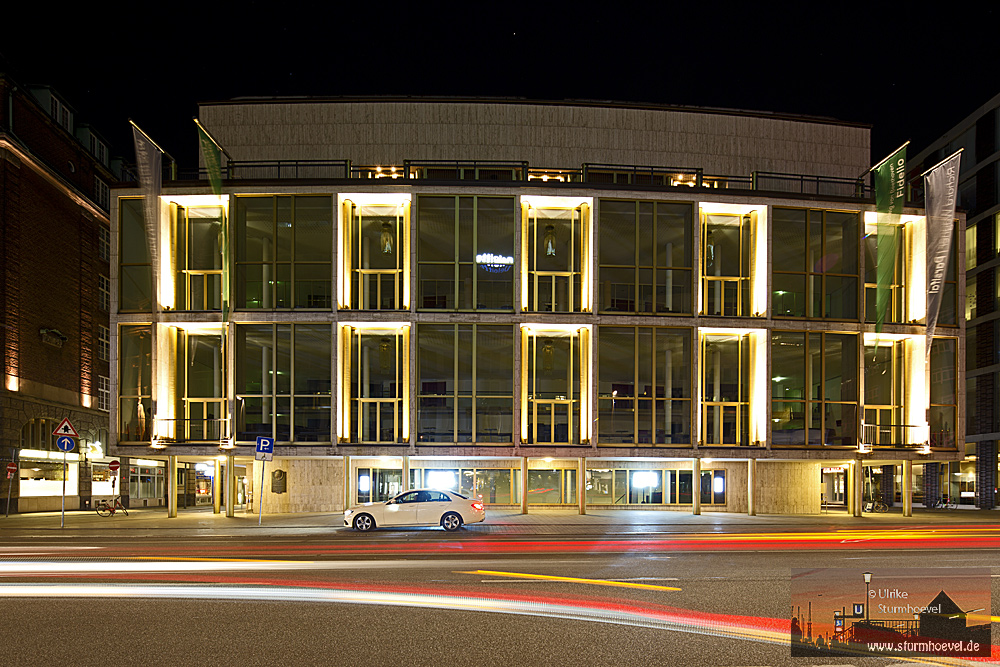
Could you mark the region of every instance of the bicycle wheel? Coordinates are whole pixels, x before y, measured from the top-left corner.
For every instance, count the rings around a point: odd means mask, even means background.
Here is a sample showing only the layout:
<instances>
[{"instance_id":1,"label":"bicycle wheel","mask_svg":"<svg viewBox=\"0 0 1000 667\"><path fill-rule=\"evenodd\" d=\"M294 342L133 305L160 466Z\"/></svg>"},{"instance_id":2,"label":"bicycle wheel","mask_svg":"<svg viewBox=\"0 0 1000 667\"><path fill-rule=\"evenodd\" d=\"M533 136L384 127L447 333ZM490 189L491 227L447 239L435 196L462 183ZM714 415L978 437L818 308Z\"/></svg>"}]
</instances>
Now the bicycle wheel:
<instances>
[{"instance_id":1,"label":"bicycle wheel","mask_svg":"<svg viewBox=\"0 0 1000 667\"><path fill-rule=\"evenodd\" d=\"M883 502L877 502L875 506L875 512L884 513L888 512L889 509L887 504Z\"/></svg>"},{"instance_id":2,"label":"bicycle wheel","mask_svg":"<svg viewBox=\"0 0 1000 667\"><path fill-rule=\"evenodd\" d=\"M111 508L105 503L102 503L97 506L96 511L99 516L106 517L111 516L112 512Z\"/></svg>"}]
</instances>

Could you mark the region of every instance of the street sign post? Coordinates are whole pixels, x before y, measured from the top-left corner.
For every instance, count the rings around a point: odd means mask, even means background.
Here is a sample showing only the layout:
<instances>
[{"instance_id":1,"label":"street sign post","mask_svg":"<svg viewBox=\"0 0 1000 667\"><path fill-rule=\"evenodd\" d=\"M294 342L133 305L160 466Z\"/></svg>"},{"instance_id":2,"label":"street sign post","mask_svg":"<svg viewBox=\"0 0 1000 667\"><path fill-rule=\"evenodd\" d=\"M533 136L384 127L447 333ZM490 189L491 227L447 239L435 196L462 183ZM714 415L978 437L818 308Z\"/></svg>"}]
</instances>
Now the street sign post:
<instances>
[{"instance_id":1,"label":"street sign post","mask_svg":"<svg viewBox=\"0 0 1000 667\"><path fill-rule=\"evenodd\" d=\"M74 438L80 438L79 434L73 426L68 418L64 418L52 433L54 436L66 436Z\"/></svg>"},{"instance_id":2,"label":"street sign post","mask_svg":"<svg viewBox=\"0 0 1000 667\"><path fill-rule=\"evenodd\" d=\"M256 444L255 459L261 461L262 466L261 471L259 514L259 519L258 526L262 525L262 514L263 494L264 478L266 462L273 460L273 455L274 439L265 437L258 436L256 439Z\"/></svg>"},{"instance_id":3,"label":"street sign post","mask_svg":"<svg viewBox=\"0 0 1000 667\"><path fill-rule=\"evenodd\" d=\"M114 460L109 463L109 470L113 473L117 473L117 472L120 468L120 463L118 460Z\"/></svg>"},{"instance_id":4,"label":"street sign post","mask_svg":"<svg viewBox=\"0 0 1000 667\"><path fill-rule=\"evenodd\" d=\"M62 494L61 521L61 529L65 524L65 507L66 479L68 470L66 454L74 449L76 445L73 437L80 437L70 422L68 418L65 418L52 434L57 436L56 444L58 449L63 452Z\"/></svg>"},{"instance_id":5,"label":"street sign post","mask_svg":"<svg viewBox=\"0 0 1000 667\"><path fill-rule=\"evenodd\" d=\"M13 484L12 477L18 471L18 466L16 462L12 461L7 464L8 482L8 494L5 514L5 518L9 516L9 508L11 496L11 491Z\"/></svg>"}]
</instances>

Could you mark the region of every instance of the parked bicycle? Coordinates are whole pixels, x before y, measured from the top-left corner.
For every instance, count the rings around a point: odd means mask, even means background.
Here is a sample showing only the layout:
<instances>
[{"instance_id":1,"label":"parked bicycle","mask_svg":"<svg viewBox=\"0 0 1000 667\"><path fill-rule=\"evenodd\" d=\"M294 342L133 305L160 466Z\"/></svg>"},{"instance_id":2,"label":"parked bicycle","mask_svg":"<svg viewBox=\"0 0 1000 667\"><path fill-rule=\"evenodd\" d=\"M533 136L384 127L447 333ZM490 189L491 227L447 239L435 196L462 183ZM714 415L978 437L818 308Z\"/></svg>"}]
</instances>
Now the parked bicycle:
<instances>
[{"instance_id":1,"label":"parked bicycle","mask_svg":"<svg viewBox=\"0 0 1000 667\"><path fill-rule=\"evenodd\" d=\"M889 508L887 504L880 499L882 498L877 498L864 504L864 512L875 513L883 513L888 512Z\"/></svg>"},{"instance_id":2,"label":"parked bicycle","mask_svg":"<svg viewBox=\"0 0 1000 667\"><path fill-rule=\"evenodd\" d=\"M933 501L926 506L930 509L957 509L958 503L946 496L944 496Z\"/></svg>"},{"instance_id":3,"label":"parked bicycle","mask_svg":"<svg viewBox=\"0 0 1000 667\"><path fill-rule=\"evenodd\" d=\"M96 507L96 511L101 517L113 516L116 512L121 511L128 517L127 509L123 505L118 497L116 497L113 503L107 500L103 500L98 503Z\"/></svg>"}]
</instances>

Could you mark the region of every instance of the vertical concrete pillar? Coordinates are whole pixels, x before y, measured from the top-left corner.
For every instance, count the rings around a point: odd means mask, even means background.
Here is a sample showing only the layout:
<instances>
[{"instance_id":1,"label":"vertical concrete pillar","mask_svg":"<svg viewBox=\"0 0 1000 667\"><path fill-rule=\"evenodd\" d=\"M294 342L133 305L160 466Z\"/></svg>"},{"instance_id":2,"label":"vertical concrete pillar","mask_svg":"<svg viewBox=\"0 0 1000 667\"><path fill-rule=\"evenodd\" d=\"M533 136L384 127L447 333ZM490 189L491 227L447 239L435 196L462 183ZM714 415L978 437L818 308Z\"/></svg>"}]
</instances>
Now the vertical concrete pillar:
<instances>
[{"instance_id":1,"label":"vertical concrete pillar","mask_svg":"<svg viewBox=\"0 0 1000 667\"><path fill-rule=\"evenodd\" d=\"M756 498L755 493L756 481L756 459L747 459L748 467L747 510L749 516L756 516Z\"/></svg>"},{"instance_id":2,"label":"vertical concrete pillar","mask_svg":"<svg viewBox=\"0 0 1000 667\"><path fill-rule=\"evenodd\" d=\"M902 491L903 517L912 517L912 493L913 485L912 460L904 460L902 466Z\"/></svg>"},{"instance_id":3,"label":"vertical concrete pillar","mask_svg":"<svg viewBox=\"0 0 1000 667\"><path fill-rule=\"evenodd\" d=\"M213 514L219 514L221 509L222 493L222 469L221 462L216 458L214 462L214 471L212 484L213 506Z\"/></svg>"},{"instance_id":4,"label":"vertical concrete pillar","mask_svg":"<svg viewBox=\"0 0 1000 667\"><path fill-rule=\"evenodd\" d=\"M235 517L236 495L236 477L235 454L227 454L225 468L225 494L226 498L225 505L227 517L231 518Z\"/></svg>"},{"instance_id":5,"label":"vertical concrete pillar","mask_svg":"<svg viewBox=\"0 0 1000 667\"><path fill-rule=\"evenodd\" d=\"M701 515L701 470L699 457L692 459L692 515Z\"/></svg>"},{"instance_id":6,"label":"vertical concrete pillar","mask_svg":"<svg viewBox=\"0 0 1000 667\"><path fill-rule=\"evenodd\" d=\"M862 460L855 460L853 463L852 487L851 494L853 501L853 517L861 517L863 508L863 470L864 468Z\"/></svg>"},{"instance_id":7,"label":"vertical concrete pillar","mask_svg":"<svg viewBox=\"0 0 1000 667\"><path fill-rule=\"evenodd\" d=\"M577 494L579 513L581 515L586 515L586 457L580 457L578 461L577 486Z\"/></svg>"},{"instance_id":8,"label":"vertical concrete pillar","mask_svg":"<svg viewBox=\"0 0 1000 667\"><path fill-rule=\"evenodd\" d=\"M350 456L346 455L343 458L344 463L343 478L344 500L344 510L350 508L353 504L352 500L351 485L352 476L351 471L351 463Z\"/></svg>"},{"instance_id":9,"label":"vertical concrete pillar","mask_svg":"<svg viewBox=\"0 0 1000 667\"><path fill-rule=\"evenodd\" d=\"M178 485L177 481L178 471L178 462L176 456L171 455L167 457L167 504L168 518L177 518L177 505Z\"/></svg>"},{"instance_id":10,"label":"vertical concrete pillar","mask_svg":"<svg viewBox=\"0 0 1000 667\"><path fill-rule=\"evenodd\" d=\"M527 465L527 457L521 457L520 486L520 494L521 514L527 514L528 512L527 477L528 468Z\"/></svg>"},{"instance_id":11,"label":"vertical concrete pillar","mask_svg":"<svg viewBox=\"0 0 1000 667\"><path fill-rule=\"evenodd\" d=\"M401 490L404 491L409 490L410 486L410 473L409 456L405 454L402 458L402 483Z\"/></svg>"},{"instance_id":12,"label":"vertical concrete pillar","mask_svg":"<svg viewBox=\"0 0 1000 667\"><path fill-rule=\"evenodd\" d=\"M854 508L853 483L855 462L852 461L844 471L845 478L844 483L844 494L845 504L848 514L853 514Z\"/></svg>"}]
</instances>

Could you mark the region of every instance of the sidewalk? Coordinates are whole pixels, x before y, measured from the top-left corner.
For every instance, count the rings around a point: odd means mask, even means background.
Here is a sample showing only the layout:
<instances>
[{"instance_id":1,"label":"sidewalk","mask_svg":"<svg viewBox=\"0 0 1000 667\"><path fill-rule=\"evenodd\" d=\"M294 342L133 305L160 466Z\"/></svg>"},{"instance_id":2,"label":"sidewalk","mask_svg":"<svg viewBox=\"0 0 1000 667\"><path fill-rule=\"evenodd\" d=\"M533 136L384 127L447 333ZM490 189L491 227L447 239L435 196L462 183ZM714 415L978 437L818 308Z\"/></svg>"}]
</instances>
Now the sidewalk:
<instances>
[{"instance_id":1,"label":"sidewalk","mask_svg":"<svg viewBox=\"0 0 1000 667\"><path fill-rule=\"evenodd\" d=\"M824 531L838 529L893 529L932 525L1000 525L1000 512L973 510L931 510L915 509L913 517L906 519L898 508L885 514L867 514L857 519L840 510L816 515L750 515L709 511L697 516L684 512L648 510L591 510L585 515L566 509L537 509L525 515L514 509L488 509L486 523L467 526L463 534L529 535L612 534L622 535L709 532ZM342 513L265 514L259 527L257 515L239 511L232 519L204 508L181 510L176 518L167 518L165 508L131 510L128 516L99 517L94 511L66 511L64 528L60 528L60 513L53 512L0 516L0 542L6 537L32 535L122 536L141 537L268 535L278 536L331 534L342 530Z\"/></svg>"}]
</instances>

